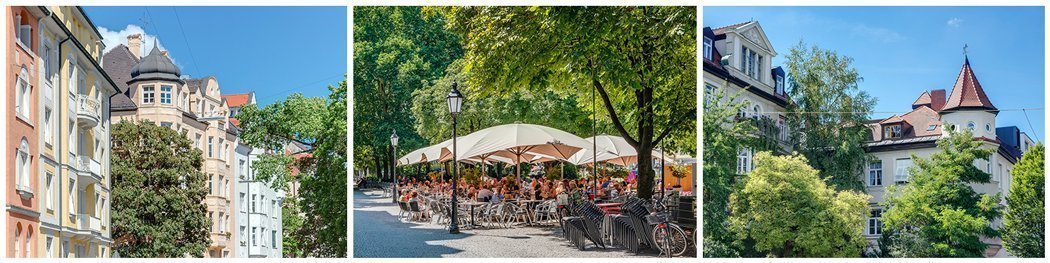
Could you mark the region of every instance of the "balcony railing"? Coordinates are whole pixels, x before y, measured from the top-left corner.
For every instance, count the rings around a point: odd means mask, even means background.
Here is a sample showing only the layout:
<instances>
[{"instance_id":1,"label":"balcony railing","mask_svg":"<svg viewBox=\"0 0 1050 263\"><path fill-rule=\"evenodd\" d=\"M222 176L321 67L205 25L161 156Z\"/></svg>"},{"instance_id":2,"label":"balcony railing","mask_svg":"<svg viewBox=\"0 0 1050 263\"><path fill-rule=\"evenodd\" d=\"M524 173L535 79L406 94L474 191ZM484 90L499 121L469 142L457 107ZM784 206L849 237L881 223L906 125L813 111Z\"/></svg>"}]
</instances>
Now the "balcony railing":
<instances>
[{"instance_id":1,"label":"balcony railing","mask_svg":"<svg viewBox=\"0 0 1050 263\"><path fill-rule=\"evenodd\" d=\"M82 127L91 128L99 124L101 113L101 109L99 101L86 95L80 95L78 98L77 108L78 124Z\"/></svg>"},{"instance_id":2,"label":"balcony railing","mask_svg":"<svg viewBox=\"0 0 1050 263\"><path fill-rule=\"evenodd\" d=\"M89 156L85 155L80 155L78 161L78 169L80 172L79 174L86 179L90 179L84 182L98 183L102 181L103 177L102 176L101 165L98 161L93 159Z\"/></svg>"},{"instance_id":3,"label":"balcony railing","mask_svg":"<svg viewBox=\"0 0 1050 263\"><path fill-rule=\"evenodd\" d=\"M97 217L86 214L77 214L78 222L78 227L82 230L88 230L101 233L102 232L101 227L101 220Z\"/></svg>"}]
</instances>

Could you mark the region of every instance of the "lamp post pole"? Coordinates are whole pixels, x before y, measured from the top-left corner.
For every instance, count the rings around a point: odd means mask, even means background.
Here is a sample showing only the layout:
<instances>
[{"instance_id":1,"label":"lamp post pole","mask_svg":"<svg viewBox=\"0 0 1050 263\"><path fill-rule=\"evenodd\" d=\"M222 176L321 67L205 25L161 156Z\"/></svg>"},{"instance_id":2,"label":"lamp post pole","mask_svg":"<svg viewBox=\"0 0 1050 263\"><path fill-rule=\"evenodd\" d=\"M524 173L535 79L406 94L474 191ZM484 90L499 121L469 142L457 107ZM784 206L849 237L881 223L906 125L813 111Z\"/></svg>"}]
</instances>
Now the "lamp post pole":
<instances>
[{"instance_id":1,"label":"lamp post pole","mask_svg":"<svg viewBox=\"0 0 1050 263\"><path fill-rule=\"evenodd\" d=\"M397 162L396 150L398 143L399 138L396 133L396 130L394 130L391 136L391 143L393 150L392 149L393 166L392 170L393 180L394 184L392 188L393 193L392 196L392 203L398 203L398 197L399 193L398 188L398 180L396 172Z\"/></svg>"},{"instance_id":2,"label":"lamp post pole","mask_svg":"<svg viewBox=\"0 0 1050 263\"><path fill-rule=\"evenodd\" d=\"M457 123L456 117L460 111L460 107L464 98L458 90L457 88L458 84L454 80L452 84L452 89L448 95L447 99L452 123L452 142L453 172L452 194L451 203L451 216L449 229L449 233L454 234L460 233L458 222L458 187L457 185L459 177L458 170L457 135L456 127Z\"/></svg>"}]
</instances>

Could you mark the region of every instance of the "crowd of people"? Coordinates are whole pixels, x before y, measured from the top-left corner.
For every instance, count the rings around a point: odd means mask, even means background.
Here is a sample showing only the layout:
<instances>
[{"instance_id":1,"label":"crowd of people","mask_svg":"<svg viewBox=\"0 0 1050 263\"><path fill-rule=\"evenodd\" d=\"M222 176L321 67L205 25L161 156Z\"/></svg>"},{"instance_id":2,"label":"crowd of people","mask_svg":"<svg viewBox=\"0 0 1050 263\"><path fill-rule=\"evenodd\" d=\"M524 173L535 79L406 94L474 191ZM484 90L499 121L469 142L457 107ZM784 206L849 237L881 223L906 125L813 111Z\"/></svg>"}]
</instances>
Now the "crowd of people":
<instances>
[{"instance_id":1,"label":"crowd of people","mask_svg":"<svg viewBox=\"0 0 1050 263\"><path fill-rule=\"evenodd\" d=\"M477 183L471 184L461 177L457 184L459 197L480 202L496 202L519 199L528 200L545 200L558 199L559 206L585 199L609 200L635 192L636 188L635 182L629 182L608 177L600 178L597 182L587 179L566 179L524 178L505 177L501 178L482 177ZM451 180L438 179L434 180L427 179L423 180L409 177L399 177L397 181L400 201L405 202L418 201L421 195L439 195L450 196L452 192L452 184Z\"/></svg>"}]
</instances>

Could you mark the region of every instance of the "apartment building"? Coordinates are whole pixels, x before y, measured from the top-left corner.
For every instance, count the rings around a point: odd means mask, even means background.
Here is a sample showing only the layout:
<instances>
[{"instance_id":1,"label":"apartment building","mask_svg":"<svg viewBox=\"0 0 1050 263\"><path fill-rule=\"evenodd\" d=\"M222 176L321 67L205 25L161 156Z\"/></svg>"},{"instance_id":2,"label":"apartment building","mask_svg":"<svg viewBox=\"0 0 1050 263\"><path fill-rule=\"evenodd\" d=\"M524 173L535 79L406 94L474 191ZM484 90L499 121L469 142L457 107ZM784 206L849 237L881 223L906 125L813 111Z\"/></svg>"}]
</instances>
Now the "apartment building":
<instances>
[{"instance_id":1,"label":"apartment building","mask_svg":"<svg viewBox=\"0 0 1050 263\"><path fill-rule=\"evenodd\" d=\"M285 191L280 187L274 189L272 183L257 178L253 165L266 151L259 148L255 148L242 144L237 144L235 173L236 179L236 193L235 206L237 210L237 224L235 242L238 247L236 256L242 258L277 258L282 257L283 241L281 206L285 197ZM222 96L230 109L230 122L236 125L241 125L236 117L242 106L256 103L254 92L243 94L230 94Z\"/></svg>"},{"instance_id":2,"label":"apartment building","mask_svg":"<svg viewBox=\"0 0 1050 263\"><path fill-rule=\"evenodd\" d=\"M11 187L7 195L8 237L8 257L110 257L112 240L110 233L109 199L110 185L110 97L117 92L115 83L100 66L103 47L101 35L81 8L73 6L51 7L32 6L28 7L7 7L5 11L9 19L7 51L7 61L13 62L7 74L12 81L7 97L15 107L14 114L8 117L9 128L8 145L16 153L8 165L8 182Z\"/></svg>"}]
</instances>

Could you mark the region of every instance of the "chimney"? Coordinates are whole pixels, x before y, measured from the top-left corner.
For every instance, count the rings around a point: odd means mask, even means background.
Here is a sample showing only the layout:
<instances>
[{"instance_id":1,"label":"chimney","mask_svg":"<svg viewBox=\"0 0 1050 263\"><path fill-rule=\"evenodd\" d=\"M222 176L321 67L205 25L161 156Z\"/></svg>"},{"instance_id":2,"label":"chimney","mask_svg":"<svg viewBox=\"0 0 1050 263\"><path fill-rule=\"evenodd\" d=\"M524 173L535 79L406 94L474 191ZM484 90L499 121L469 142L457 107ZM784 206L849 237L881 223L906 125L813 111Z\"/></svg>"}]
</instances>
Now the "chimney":
<instances>
[{"instance_id":1,"label":"chimney","mask_svg":"<svg viewBox=\"0 0 1050 263\"><path fill-rule=\"evenodd\" d=\"M137 58L141 58L141 49L142 35L140 34L132 34L127 37L128 45L128 47L132 54Z\"/></svg>"},{"instance_id":2,"label":"chimney","mask_svg":"<svg viewBox=\"0 0 1050 263\"><path fill-rule=\"evenodd\" d=\"M943 89L931 90L931 97L932 103L931 108L936 111L940 111L944 107L946 103L946 90Z\"/></svg>"}]
</instances>

